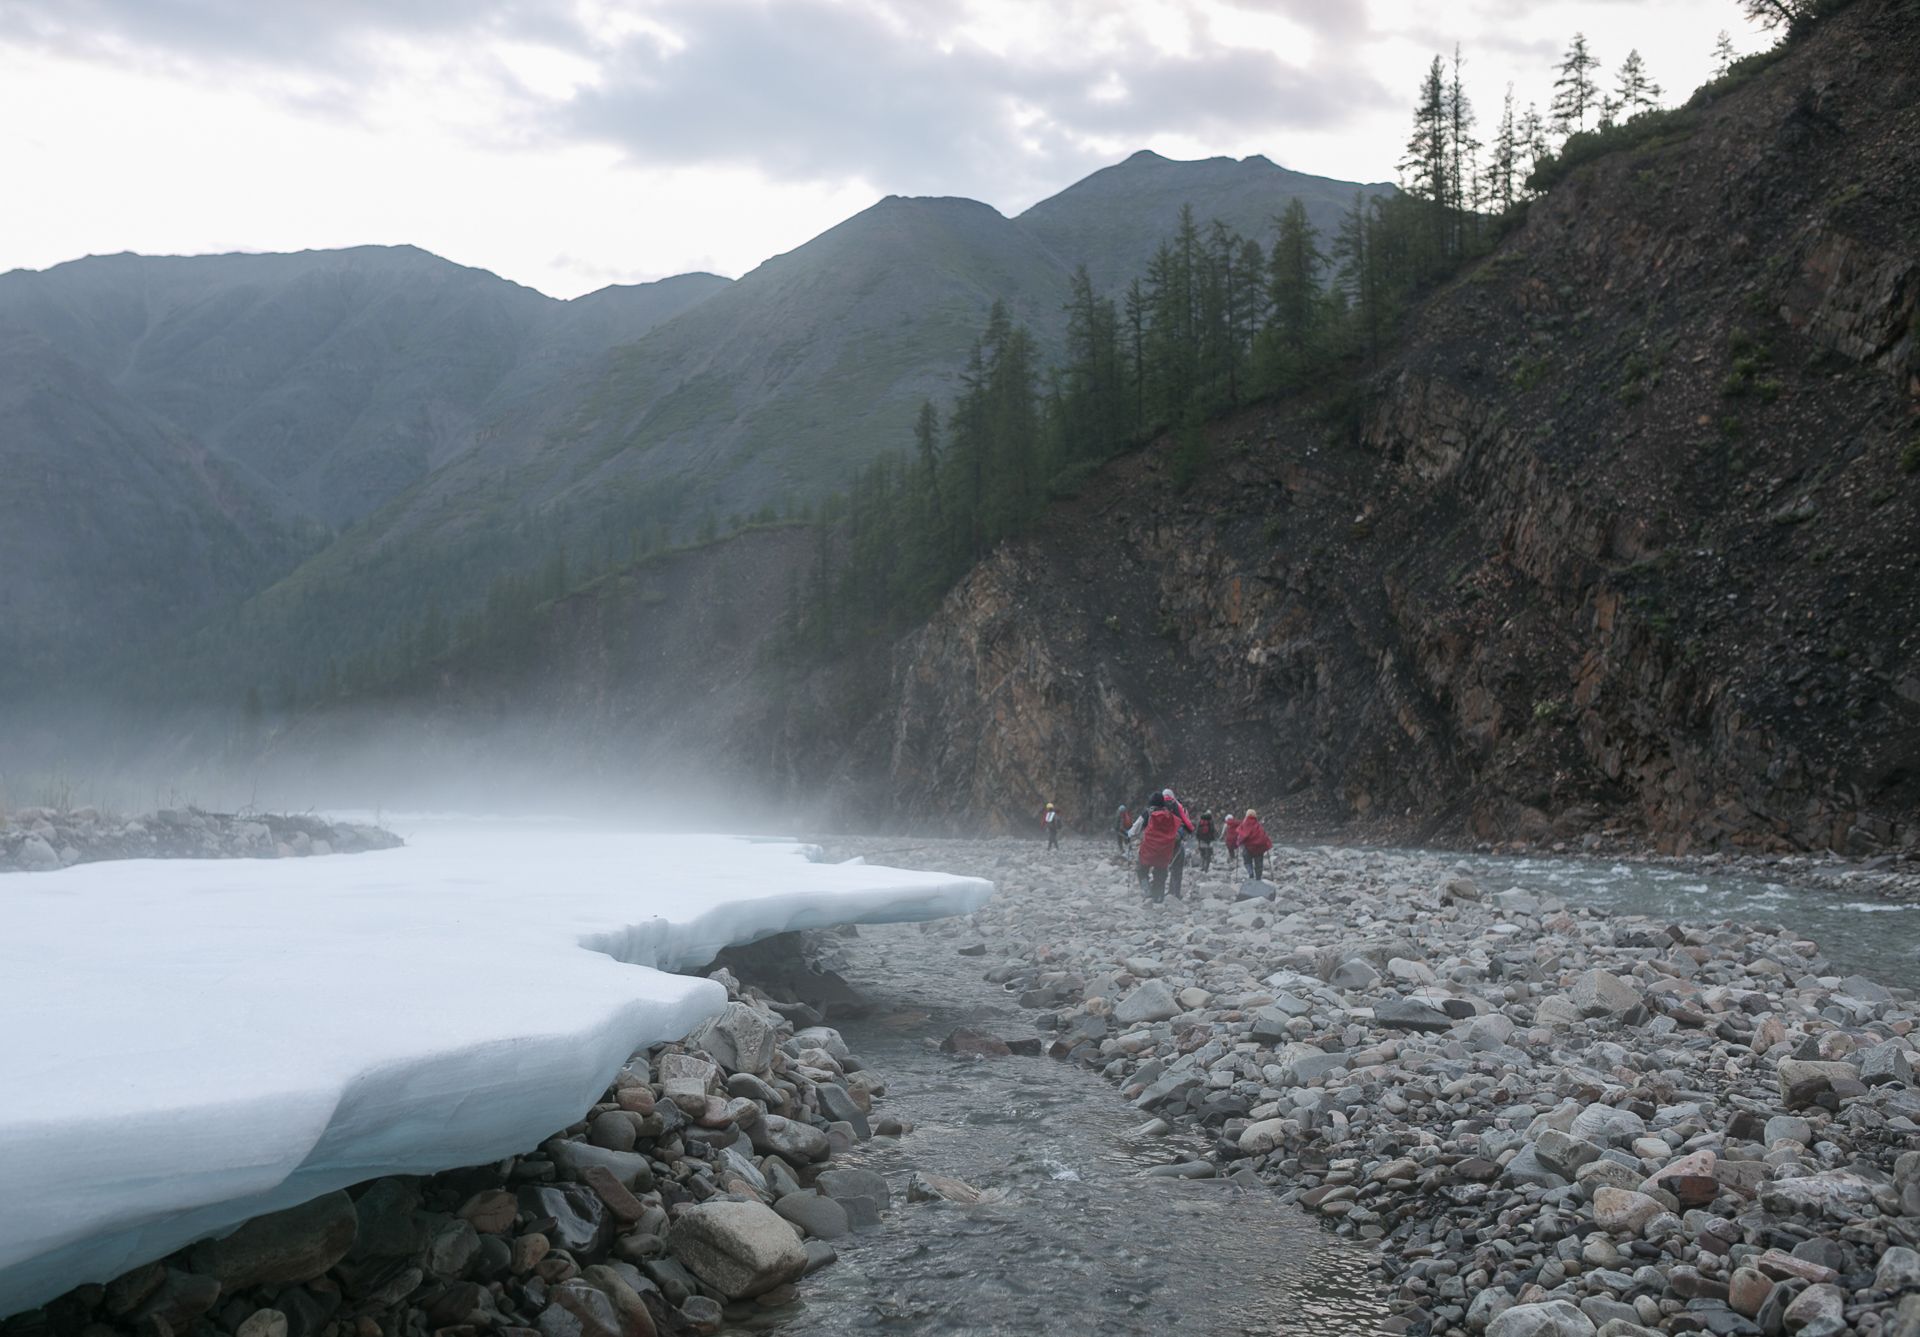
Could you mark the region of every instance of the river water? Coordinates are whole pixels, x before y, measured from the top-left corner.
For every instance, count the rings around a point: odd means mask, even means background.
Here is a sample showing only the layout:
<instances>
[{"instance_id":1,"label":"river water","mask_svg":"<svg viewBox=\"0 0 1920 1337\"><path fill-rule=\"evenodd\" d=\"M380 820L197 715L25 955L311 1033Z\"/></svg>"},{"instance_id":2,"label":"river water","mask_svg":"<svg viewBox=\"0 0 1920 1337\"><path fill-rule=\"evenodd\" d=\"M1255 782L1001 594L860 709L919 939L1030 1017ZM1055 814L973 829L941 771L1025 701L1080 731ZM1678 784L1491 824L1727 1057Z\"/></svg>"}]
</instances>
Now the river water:
<instances>
[{"instance_id":1,"label":"river water","mask_svg":"<svg viewBox=\"0 0 1920 1337\"><path fill-rule=\"evenodd\" d=\"M840 1261L806 1280L802 1302L765 1316L779 1334L1163 1334L1167 1332L1322 1337L1369 1331L1384 1313L1364 1250L1330 1235L1263 1185L1150 1177L1149 1168L1202 1159L1200 1141L1140 1134L1144 1119L1096 1072L1038 1056L972 1060L939 1054L933 1046L958 1025L1009 1035L1030 1033L1031 1024L1003 990L982 980L982 959L955 956L951 937L924 938L914 925L867 927L845 945L843 972L875 1008L866 1019L838 1024L852 1049L889 1083L880 1111L915 1124L906 1138L863 1145L844 1160L884 1173L895 1187L894 1207L881 1231L840 1241ZM904 1201L903 1185L913 1169L951 1176L1005 1200L973 1207Z\"/></svg>"},{"instance_id":2,"label":"river water","mask_svg":"<svg viewBox=\"0 0 1920 1337\"><path fill-rule=\"evenodd\" d=\"M1557 895L1569 904L1671 920L1781 925L1814 940L1839 973L1860 973L1889 984L1909 984L1920 975L1920 904L1898 903L1860 895L1801 888L1752 876L1660 865L1564 857L1512 857L1474 856L1460 861L1485 890L1496 891L1514 887Z\"/></svg>"}]
</instances>

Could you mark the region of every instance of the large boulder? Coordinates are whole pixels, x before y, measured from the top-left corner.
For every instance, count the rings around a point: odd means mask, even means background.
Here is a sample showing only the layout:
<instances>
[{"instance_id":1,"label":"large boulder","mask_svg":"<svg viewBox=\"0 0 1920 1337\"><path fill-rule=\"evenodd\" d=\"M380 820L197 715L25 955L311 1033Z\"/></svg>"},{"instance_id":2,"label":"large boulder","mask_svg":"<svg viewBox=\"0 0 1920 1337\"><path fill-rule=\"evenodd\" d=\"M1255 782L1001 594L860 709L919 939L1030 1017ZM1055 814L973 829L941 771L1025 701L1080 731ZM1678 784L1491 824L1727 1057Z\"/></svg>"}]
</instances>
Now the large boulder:
<instances>
[{"instance_id":1,"label":"large boulder","mask_svg":"<svg viewBox=\"0 0 1920 1337\"><path fill-rule=\"evenodd\" d=\"M1178 1016L1182 1010L1171 986L1162 979L1148 979L1121 1000L1112 1013L1117 1022L1128 1025L1165 1020Z\"/></svg>"},{"instance_id":2,"label":"large boulder","mask_svg":"<svg viewBox=\"0 0 1920 1337\"><path fill-rule=\"evenodd\" d=\"M1374 1006L1374 1019L1381 1027L1428 1033L1440 1033L1450 1030L1455 1024L1455 1020L1439 1009L1422 1002L1397 997L1383 1000Z\"/></svg>"},{"instance_id":3,"label":"large boulder","mask_svg":"<svg viewBox=\"0 0 1920 1337\"><path fill-rule=\"evenodd\" d=\"M795 1165L826 1160L831 1152L830 1141L825 1133L805 1122L776 1115L767 1115L748 1125L747 1132L753 1149L760 1154L776 1154Z\"/></svg>"},{"instance_id":4,"label":"large boulder","mask_svg":"<svg viewBox=\"0 0 1920 1337\"><path fill-rule=\"evenodd\" d=\"M198 1245L190 1255L193 1272L217 1279L225 1293L256 1285L283 1285L318 1277L347 1255L355 1241L358 1225L354 1204L345 1190L322 1196L299 1206L251 1219L230 1235Z\"/></svg>"},{"instance_id":5,"label":"large boulder","mask_svg":"<svg viewBox=\"0 0 1920 1337\"><path fill-rule=\"evenodd\" d=\"M684 1208L668 1234L667 1248L672 1257L707 1285L731 1299L752 1297L799 1278L807 1267L807 1253L791 1225L761 1202L712 1201Z\"/></svg>"},{"instance_id":6,"label":"large boulder","mask_svg":"<svg viewBox=\"0 0 1920 1337\"><path fill-rule=\"evenodd\" d=\"M1563 1299L1544 1303L1514 1306L1499 1314L1486 1329L1487 1337L1595 1337L1596 1328L1593 1322L1575 1306Z\"/></svg>"},{"instance_id":7,"label":"large boulder","mask_svg":"<svg viewBox=\"0 0 1920 1337\"><path fill-rule=\"evenodd\" d=\"M1858 1069L1846 1062L1785 1059L1777 1065L1777 1079L1783 1102L1788 1110L1805 1108L1819 1102L1821 1097L1833 1091L1836 1083L1858 1083Z\"/></svg>"},{"instance_id":8,"label":"large boulder","mask_svg":"<svg viewBox=\"0 0 1920 1337\"><path fill-rule=\"evenodd\" d=\"M28 835L21 844L16 857L23 868L32 871L48 871L62 867L61 855L45 840L37 835Z\"/></svg>"},{"instance_id":9,"label":"large boulder","mask_svg":"<svg viewBox=\"0 0 1920 1337\"><path fill-rule=\"evenodd\" d=\"M1577 979L1570 993L1570 1001L1583 1017L1593 1018L1624 1015L1642 1003L1639 993L1617 976L1606 970L1596 968L1586 972Z\"/></svg>"},{"instance_id":10,"label":"large boulder","mask_svg":"<svg viewBox=\"0 0 1920 1337\"><path fill-rule=\"evenodd\" d=\"M728 1072L763 1074L770 1070L778 1039L773 1025L764 1015L750 1006L737 1001L730 1003L720 1015L704 1023L688 1037L687 1044L692 1048L703 1050Z\"/></svg>"}]
</instances>

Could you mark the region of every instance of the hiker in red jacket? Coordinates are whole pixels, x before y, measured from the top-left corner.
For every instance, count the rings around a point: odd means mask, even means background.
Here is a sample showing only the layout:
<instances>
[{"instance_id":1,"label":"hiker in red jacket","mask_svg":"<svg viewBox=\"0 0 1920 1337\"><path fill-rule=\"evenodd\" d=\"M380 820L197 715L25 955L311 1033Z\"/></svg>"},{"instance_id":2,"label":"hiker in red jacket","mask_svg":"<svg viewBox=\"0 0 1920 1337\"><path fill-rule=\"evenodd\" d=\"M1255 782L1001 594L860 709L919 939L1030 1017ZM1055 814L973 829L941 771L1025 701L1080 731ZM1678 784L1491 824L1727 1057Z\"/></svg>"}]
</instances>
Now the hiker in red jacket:
<instances>
[{"instance_id":1,"label":"hiker in red jacket","mask_svg":"<svg viewBox=\"0 0 1920 1337\"><path fill-rule=\"evenodd\" d=\"M1248 809L1242 821L1239 830L1240 843L1245 857L1249 877L1253 880L1264 881L1264 857L1271 850L1273 842L1262 826L1255 810Z\"/></svg>"},{"instance_id":2,"label":"hiker in red jacket","mask_svg":"<svg viewBox=\"0 0 1920 1337\"><path fill-rule=\"evenodd\" d=\"M1164 899L1167 888L1169 870L1179 849L1181 831L1177 815L1163 798L1157 797L1151 801L1149 812L1140 828L1137 874L1142 890L1151 902L1158 903Z\"/></svg>"},{"instance_id":3,"label":"hiker in red jacket","mask_svg":"<svg viewBox=\"0 0 1920 1337\"><path fill-rule=\"evenodd\" d=\"M1183 899L1183 879L1187 861L1186 837L1194 834L1195 824L1170 787L1162 790L1160 797L1175 816L1177 825L1175 850L1169 867L1168 890L1175 899Z\"/></svg>"},{"instance_id":4,"label":"hiker in red jacket","mask_svg":"<svg viewBox=\"0 0 1920 1337\"><path fill-rule=\"evenodd\" d=\"M1122 804L1118 807L1116 815L1116 829L1119 851L1124 856L1128 853L1133 819L1126 805Z\"/></svg>"},{"instance_id":5,"label":"hiker in red jacket","mask_svg":"<svg viewBox=\"0 0 1920 1337\"><path fill-rule=\"evenodd\" d=\"M1227 863L1229 871L1239 862L1240 829L1242 820L1236 813L1227 817L1224 826L1224 835Z\"/></svg>"},{"instance_id":6,"label":"hiker in red jacket","mask_svg":"<svg viewBox=\"0 0 1920 1337\"><path fill-rule=\"evenodd\" d=\"M1204 811L1195 824L1195 832L1202 873L1210 871L1211 860L1213 852L1213 844L1218 834L1218 829L1211 811Z\"/></svg>"}]
</instances>

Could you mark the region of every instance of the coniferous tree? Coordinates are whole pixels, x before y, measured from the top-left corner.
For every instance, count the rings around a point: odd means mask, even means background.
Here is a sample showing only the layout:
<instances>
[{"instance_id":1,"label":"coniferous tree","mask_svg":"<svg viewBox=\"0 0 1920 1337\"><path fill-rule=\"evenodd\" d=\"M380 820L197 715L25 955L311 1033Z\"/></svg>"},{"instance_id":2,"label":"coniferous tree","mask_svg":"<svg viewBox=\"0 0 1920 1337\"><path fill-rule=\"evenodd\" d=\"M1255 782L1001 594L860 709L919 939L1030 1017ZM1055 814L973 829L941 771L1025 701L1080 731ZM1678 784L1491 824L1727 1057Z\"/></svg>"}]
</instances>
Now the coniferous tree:
<instances>
[{"instance_id":1,"label":"coniferous tree","mask_svg":"<svg viewBox=\"0 0 1920 1337\"><path fill-rule=\"evenodd\" d=\"M1147 297L1138 277L1130 281L1125 300L1125 319L1132 394L1132 426L1135 431L1142 429L1146 421L1146 355L1145 324L1147 317Z\"/></svg>"},{"instance_id":2,"label":"coniferous tree","mask_svg":"<svg viewBox=\"0 0 1920 1337\"><path fill-rule=\"evenodd\" d=\"M943 522L939 480L939 426L938 415L932 401L923 401L915 422L915 452L920 471L920 485L925 497L923 520L930 534L937 533Z\"/></svg>"},{"instance_id":3,"label":"coniferous tree","mask_svg":"<svg viewBox=\"0 0 1920 1337\"><path fill-rule=\"evenodd\" d=\"M1718 34L1713 51L1714 67L1714 75L1716 79L1726 77L1737 57L1729 33L1723 29Z\"/></svg>"},{"instance_id":4,"label":"coniferous tree","mask_svg":"<svg viewBox=\"0 0 1920 1337\"><path fill-rule=\"evenodd\" d=\"M1235 270L1239 289L1234 302L1235 323L1230 335L1239 354L1247 383L1257 395L1264 388L1257 370L1256 357L1259 337L1270 318L1269 290L1266 255L1259 241L1253 238L1236 238L1240 249Z\"/></svg>"},{"instance_id":5,"label":"coniferous tree","mask_svg":"<svg viewBox=\"0 0 1920 1337\"><path fill-rule=\"evenodd\" d=\"M1748 20L1768 30L1784 26L1791 31L1801 27L1812 17L1814 0L1742 0L1743 10Z\"/></svg>"},{"instance_id":6,"label":"coniferous tree","mask_svg":"<svg viewBox=\"0 0 1920 1337\"><path fill-rule=\"evenodd\" d=\"M1291 386L1304 368L1310 347L1315 342L1320 291L1320 273L1327 259L1318 247L1319 235L1311 223L1302 200L1294 198L1277 220L1275 239L1269 256L1268 295L1271 315L1267 331L1277 354L1279 384Z\"/></svg>"},{"instance_id":7,"label":"coniferous tree","mask_svg":"<svg viewBox=\"0 0 1920 1337\"><path fill-rule=\"evenodd\" d=\"M1471 135L1476 118L1462 79L1463 59L1460 46L1456 43L1446 95L1450 197L1444 202L1449 210L1451 244L1446 254L1459 256L1467 246L1466 232L1477 230L1478 199L1471 183L1481 144Z\"/></svg>"},{"instance_id":8,"label":"coniferous tree","mask_svg":"<svg viewBox=\"0 0 1920 1337\"><path fill-rule=\"evenodd\" d=\"M1440 207L1430 211L1436 230L1436 245L1445 229L1443 211L1452 199L1450 138L1451 118L1448 103L1445 69L1441 56L1435 55L1422 82L1414 118L1414 127L1400 166L1406 193Z\"/></svg>"},{"instance_id":9,"label":"coniferous tree","mask_svg":"<svg viewBox=\"0 0 1920 1337\"><path fill-rule=\"evenodd\" d=\"M1643 60L1637 49L1632 49L1623 62L1618 75L1617 94L1624 116L1629 118L1640 112L1657 108L1662 89L1647 74Z\"/></svg>"},{"instance_id":10,"label":"coniferous tree","mask_svg":"<svg viewBox=\"0 0 1920 1337\"><path fill-rule=\"evenodd\" d=\"M1489 173L1492 200L1503 213L1511 210L1515 204L1522 145L1515 118L1513 85L1508 83L1501 116L1493 144Z\"/></svg>"},{"instance_id":11,"label":"coniferous tree","mask_svg":"<svg viewBox=\"0 0 1920 1337\"><path fill-rule=\"evenodd\" d=\"M1522 118L1519 129L1519 139L1526 156L1526 172L1523 180L1532 174L1550 154L1546 123L1535 105L1530 102Z\"/></svg>"},{"instance_id":12,"label":"coniferous tree","mask_svg":"<svg viewBox=\"0 0 1920 1337\"><path fill-rule=\"evenodd\" d=\"M1339 264L1339 276L1351 304L1369 362L1377 363L1379 338L1385 315L1378 261L1375 252L1371 213L1364 192L1356 191L1352 205L1342 219L1333 244L1333 254Z\"/></svg>"},{"instance_id":13,"label":"coniferous tree","mask_svg":"<svg viewBox=\"0 0 1920 1337\"><path fill-rule=\"evenodd\" d=\"M1598 108L1598 90L1591 75L1601 64L1590 52L1583 33L1576 33L1557 71L1554 95L1550 111L1554 128L1564 135L1585 131L1587 117Z\"/></svg>"}]
</instances>

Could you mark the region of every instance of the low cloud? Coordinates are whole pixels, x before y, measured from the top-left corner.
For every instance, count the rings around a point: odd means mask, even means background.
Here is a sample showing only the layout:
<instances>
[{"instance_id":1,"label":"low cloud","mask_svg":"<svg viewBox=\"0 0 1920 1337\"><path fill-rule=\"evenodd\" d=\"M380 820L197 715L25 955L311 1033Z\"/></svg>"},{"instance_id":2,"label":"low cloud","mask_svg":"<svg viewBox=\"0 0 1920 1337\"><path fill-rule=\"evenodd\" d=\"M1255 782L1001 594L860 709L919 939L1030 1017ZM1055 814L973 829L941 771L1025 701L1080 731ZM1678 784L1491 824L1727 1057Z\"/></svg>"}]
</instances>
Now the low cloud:
<instances>
[{"instance_id":1,"label":"low cloud","mask_svg":"<svg viewBox=\"0 0 1920 1337\"><path fill-rule=\"evenodd\" d=\"M641 9L570 0L71 0L55 6L0 0L0 43L205 79L248 80L304 115L346 120L397 88L461 100L468 133L517 146L610 145L639 166L742 165L779 180L865 180L889 190L1005 197L1033 183L1059 184L1155 137L1214 142L1261 130L1279 140L1406 100L1365 69L1355 6L1304 6L1288 23L1309 51L1272 51L1220 43L1211 27L1221 0L1182 0L1133 12L1086 0L994 6L994 0L668 0ZM499 54L508 47L552 51L584 74L565 96L531 88Z\"/></svg>"}]
</instances>

